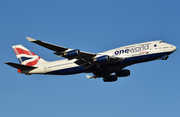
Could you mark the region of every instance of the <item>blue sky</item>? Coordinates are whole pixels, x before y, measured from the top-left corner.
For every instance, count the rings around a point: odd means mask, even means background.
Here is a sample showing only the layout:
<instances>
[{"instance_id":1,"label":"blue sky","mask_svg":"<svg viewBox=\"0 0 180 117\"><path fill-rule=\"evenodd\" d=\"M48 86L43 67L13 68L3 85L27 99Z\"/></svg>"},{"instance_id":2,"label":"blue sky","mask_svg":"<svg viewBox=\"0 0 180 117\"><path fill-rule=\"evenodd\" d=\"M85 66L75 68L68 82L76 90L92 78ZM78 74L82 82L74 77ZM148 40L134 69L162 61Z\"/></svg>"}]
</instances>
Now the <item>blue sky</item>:
<instances>
[{"instance_id":1,"label":"blue sky","mask_svg":"<svg viewBox=\"0 0 180 117\"><path fill-rule=\"evenodd\" d=\"M18 74L17 70L6 65L4 63L9 61L19 63L11 47L12 45L21 44L23 45L46 60L51 61L60 59L51 51L27 41L25 37L29 36L33 38L59 45L84 51L96 53L131 44L156 40L163 40L180 48L180 9L178 0L153 0L149 1L139 0L126 0L122 1L118 0L67 0L69 1L53 0L49 1L45 0L8 0L1 1L0 8L0 33L1 60L0 67L1 71L0 78L0 116L3 117L47 117L51 116L56 117L93 117L108 117L112 116L131 117L159 117L180 116L180 93L180 77L179 72L180 59L179 50L172 54L167 61L158 60L150 62L138 64L127 67L131 72L131 76L124 78L119 78L117 82L108 83L104 83L102 79L90 80L85 77L86 74L81 74L66 76L33 75L27 76L23 74Z\"/></svg>"}]
</instances>

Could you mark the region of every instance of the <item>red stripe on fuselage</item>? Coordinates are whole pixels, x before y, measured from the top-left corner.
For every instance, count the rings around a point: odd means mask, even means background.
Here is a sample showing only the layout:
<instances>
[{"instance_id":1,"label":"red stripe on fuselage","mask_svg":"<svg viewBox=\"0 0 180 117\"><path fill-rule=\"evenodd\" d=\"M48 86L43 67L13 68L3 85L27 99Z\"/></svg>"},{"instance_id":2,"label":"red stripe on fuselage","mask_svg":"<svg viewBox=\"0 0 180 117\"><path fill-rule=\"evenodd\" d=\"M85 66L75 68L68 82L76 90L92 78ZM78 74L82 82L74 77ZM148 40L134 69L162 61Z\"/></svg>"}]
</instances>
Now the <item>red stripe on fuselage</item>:
<instances>
[{"instance_id":1,"label":"red stripe on fuselage","mask_svg":"<svg viewBox=\"0 0 180 117\"><path fill-rule=\"evenodd\" d=\"M149 51L142 51L144 52L139 52L141 53L145 53Z\"/></svg>"}]
</instances>

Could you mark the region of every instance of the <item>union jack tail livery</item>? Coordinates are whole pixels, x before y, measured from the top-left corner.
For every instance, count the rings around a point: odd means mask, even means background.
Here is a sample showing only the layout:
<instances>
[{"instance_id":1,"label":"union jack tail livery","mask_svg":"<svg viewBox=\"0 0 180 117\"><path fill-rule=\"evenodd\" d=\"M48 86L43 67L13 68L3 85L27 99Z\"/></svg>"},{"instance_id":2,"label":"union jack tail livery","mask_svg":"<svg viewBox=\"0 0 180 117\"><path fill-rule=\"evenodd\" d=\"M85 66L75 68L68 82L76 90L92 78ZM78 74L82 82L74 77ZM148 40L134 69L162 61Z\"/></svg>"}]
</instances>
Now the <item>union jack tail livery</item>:
<instances>
[{"instance_id":1,"label":"union jack tail livery","mask_svg":"<svg viewBox=\"0 0 180 117\"><path fill-rule=\"evenodd\" d=\"M45 60L44 60L40 57L35 54L23 46L21 45L16 45L11 47L13 48L13 49L19 61L22 65L33 66L38 65L38 64L46 62Z\"/></svg>"}]
</instances>

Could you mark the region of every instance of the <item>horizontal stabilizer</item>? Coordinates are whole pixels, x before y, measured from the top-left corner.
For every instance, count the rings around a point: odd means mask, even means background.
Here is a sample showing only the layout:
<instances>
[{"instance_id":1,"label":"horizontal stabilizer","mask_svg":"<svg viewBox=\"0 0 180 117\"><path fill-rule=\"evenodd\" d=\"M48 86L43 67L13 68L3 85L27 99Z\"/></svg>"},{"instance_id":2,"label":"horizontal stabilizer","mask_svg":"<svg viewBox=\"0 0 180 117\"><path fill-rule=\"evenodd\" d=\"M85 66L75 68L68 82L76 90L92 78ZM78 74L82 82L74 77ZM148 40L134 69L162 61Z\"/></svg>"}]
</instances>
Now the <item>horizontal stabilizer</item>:
<instances>
[{"instance_id":1,"label":"horizontal stabilizer","mask_svg":"<svg viewBox=\"0 0 180 117\"><path fill-rule=\"evenodd\" d=\"M4 63L12 67L22 70L32 70L38 67L34 67L20 64L9 62Z\"/></svg>"}]
</instances>

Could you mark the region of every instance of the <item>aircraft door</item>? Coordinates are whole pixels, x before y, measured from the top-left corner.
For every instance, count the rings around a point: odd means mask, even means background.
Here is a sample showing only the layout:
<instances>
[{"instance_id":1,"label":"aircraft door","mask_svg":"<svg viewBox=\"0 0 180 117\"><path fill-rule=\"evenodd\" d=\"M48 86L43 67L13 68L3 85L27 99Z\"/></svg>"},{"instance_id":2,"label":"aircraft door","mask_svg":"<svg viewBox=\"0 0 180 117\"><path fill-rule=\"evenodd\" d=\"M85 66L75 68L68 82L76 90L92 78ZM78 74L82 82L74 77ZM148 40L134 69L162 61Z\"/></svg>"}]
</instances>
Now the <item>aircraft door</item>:
<instances>
[{"instance_id":1,"label":"aircraft door","mask_svg":"<svg viewBox=\"0 0 180 117\"><path fill-rule=\"evenodd\" d=\"M48 73L48 68L45 64L44 69L45 74L47 71Z\"/></svg>"},{"instance_id":2,"label":"aircraft door","mask_svg":"<svg viewBox=\"0 0 180 117\"><path fill-rule=\"evenodd\" d=\"M46 74L47 70L47 66L44 66L44 71Z\"/></svg>"}]
</instances>

